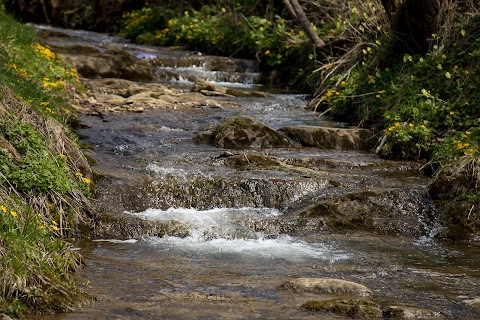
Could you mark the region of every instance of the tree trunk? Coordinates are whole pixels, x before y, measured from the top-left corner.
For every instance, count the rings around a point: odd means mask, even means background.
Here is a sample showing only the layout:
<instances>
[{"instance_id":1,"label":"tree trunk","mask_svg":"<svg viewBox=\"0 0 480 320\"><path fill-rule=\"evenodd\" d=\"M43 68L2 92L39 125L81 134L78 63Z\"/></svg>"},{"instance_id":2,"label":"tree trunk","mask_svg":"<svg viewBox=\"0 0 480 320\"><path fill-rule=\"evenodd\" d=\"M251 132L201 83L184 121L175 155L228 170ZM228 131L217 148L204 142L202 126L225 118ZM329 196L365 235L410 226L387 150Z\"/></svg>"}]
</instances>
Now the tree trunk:
<instances>
[{"instance_id":1,"label":"tree trunk","mask_svg":"<svg viewBox=\"0 0 480 320\"><path fill-rule=\"evenodd\" d=\"M432 37L432 34L437 33L440 28L442 20L443 0L406 0L396 9L391 22L392 31L395 38L395 44L394 48L397 53L420 53L424 54L429 50L430 46L428 39ZM390 10L391 15L393 0L381 0L388 15Z\"/></svg>"},{"instance_id":2,"label":"tree trunk","mask_svg":"<svg viewBox=\"0 0 480 320\"><path fill-rule=\"evenodd\" d=\"M317 49L321 48L325 46L325 42L320 38L310 23L303 9L297 0L283 0L286 7L293 19L297 19L299 24L304 31L313 43Z\"/></svg>"},{"instance_id":3,"label":"tree trunk","mask_svg":"<svg viewBox=\"0 0 480 320\"><path fill-rule=\"evenodd\" d=\"M393 19L393 15L396 9L397 9L396 5L395 0L381 0L381 2L384 8L388 18L390 22L391 23Z\"/></svg>"}]
</instances>

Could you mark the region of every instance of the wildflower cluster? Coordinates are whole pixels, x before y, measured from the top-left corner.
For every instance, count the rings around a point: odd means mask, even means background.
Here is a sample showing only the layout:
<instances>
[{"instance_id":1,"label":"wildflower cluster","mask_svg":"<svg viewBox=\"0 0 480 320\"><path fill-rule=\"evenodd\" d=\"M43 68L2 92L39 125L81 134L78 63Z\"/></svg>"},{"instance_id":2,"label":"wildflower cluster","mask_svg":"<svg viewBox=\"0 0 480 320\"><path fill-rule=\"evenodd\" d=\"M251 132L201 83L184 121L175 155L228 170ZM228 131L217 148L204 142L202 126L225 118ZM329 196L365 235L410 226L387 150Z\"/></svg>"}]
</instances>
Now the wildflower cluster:
<instances>
[{"instance_id":1,"label":"wildflower cluster","mask_svg":"<svg viewBox=\"0 0 480 320\"><path fill-rule=\"evenodd\" d=\"M16 211L7 209L8 208L4 205L0 205L0 213L9 214L13 217L15 218L17 216L17 212Z\"/></svg>"},{"instance_id":2,"label":"wildflower cluster","mask_svg":"<svg viewBox=\"0 0 480 320\"><path fill-rule=\"evenodd\" d=\"M39 44L35 44L34 47L34 48L36 51L38 53L48 60L51 61L56 59L56 57L55 55L50 49Z\"/></svg>"},{"instance_id":3,"label":"wildflower cluster","mask_svg":"<svg viewBox=\"0 0 480 320\"><path fill-rule=\"evenodd\" d=\"M464 132L460 132L455 135L455 137L448 139L447 143L451 145L452 154L456 154L458 156L466 156L479 155L478 128L473 130L468 130Z\"/></svg>"},{"instance_id":4,"label":"wildflower cluster","mask_svg":"<svg viewBox=\"0 0 480 320\"><path fill-rule=\"evenodd\" d=\"M6 67L14 70L20 77L28 79L32 77L31 76L25 69L19 67L14 63L8 63L4 65L6 66Z\"/></svg>"},{"instance_id":5,"label":"wildflower cluster","mask_svg":"<svg viewBox=\"0 0 480 320\"><path fill-rule=\"evenodd\" d=\"M47 90L56 89L62 88L65 87L65 83L63 80L59 80L53 81L49 78L48 77L44 77L42 80L43 87Z\"/></svg>"}]
</instances>

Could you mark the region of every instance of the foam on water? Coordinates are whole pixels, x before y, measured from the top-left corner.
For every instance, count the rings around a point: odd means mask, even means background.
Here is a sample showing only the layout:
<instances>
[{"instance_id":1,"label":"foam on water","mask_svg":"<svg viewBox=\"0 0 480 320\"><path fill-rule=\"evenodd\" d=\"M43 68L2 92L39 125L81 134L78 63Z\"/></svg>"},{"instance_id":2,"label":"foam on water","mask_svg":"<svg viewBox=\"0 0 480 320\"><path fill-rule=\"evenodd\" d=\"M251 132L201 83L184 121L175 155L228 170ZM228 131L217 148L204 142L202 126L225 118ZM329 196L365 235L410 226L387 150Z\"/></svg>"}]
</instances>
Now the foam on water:
<instances>
[{"instance_id":1,"label":"foam on water","mask_svg":"<svg viewBox=\"0 0 480 320\"><path fill-rule=\"evenodd\" d=\"M342 251L336 250L333 246L320 243L313 245L284 234L267 234L249 229L244 222L249 219L267 220L281 217L281 212L275 209L267 208L217 208L209 210L201 210L181 208L171 208L167 210L149 209L145 211L136 213L128 213L145 219L159 221L176 221L189 227L189 236L183 238L170 236L145 238L143 241L164 250L174 249L186 253L197 253L218 255L228 255L232 254L246 256L254 258L279 259L294 261L311 258L320 259L332 262L348 258L348 254Z\"/></svg>"},{"instance_id":2,"label":"foam on water","mask_svg":"<svg viewBox=\"0 0 480 320\"><path fill-rule=\"evenodd\" d=\"M128 244L133 244L138 242L138 240L136 239L118 240L120 239L99 239L95 240L92 241L96 242L107 242L111 243Z\"/></svg>"},{"instance_id":3,"label":"foam on water","mask_svg":"<svg viewBox=\"0 0 480 320\"><path fill-rule=\"evenodd\" d=\"M290 261L301 261L307 259L318 259L332 263L339 260L349 259L349 255L346 252L334 249L332 246L316 243L315 246L305 243L286 235L282 235L272 239L268 238L250 239L231 239L219 238L206 241L200 241L194 237L181 238L168 236L160 238L158 237L150 237L142 240L149 244L166 250L170 250L174 249L181 252L188 253L215 255L223 256L238 255L251 258L274 259L280 259Z\"/></svg>"},{"instance_id":4,"label":"foam on water","mask_svg":"<svg viewBox=\"0 0 480 320\"><path fill-rule=\"evenodd\" d=\"M171 167L161 167L156 164L152 163L150 163L146 168L146 169L158 174L165 175L169 174L182 176L186 175L186 171L185 170Z\"/></svg>"}]
</instances>

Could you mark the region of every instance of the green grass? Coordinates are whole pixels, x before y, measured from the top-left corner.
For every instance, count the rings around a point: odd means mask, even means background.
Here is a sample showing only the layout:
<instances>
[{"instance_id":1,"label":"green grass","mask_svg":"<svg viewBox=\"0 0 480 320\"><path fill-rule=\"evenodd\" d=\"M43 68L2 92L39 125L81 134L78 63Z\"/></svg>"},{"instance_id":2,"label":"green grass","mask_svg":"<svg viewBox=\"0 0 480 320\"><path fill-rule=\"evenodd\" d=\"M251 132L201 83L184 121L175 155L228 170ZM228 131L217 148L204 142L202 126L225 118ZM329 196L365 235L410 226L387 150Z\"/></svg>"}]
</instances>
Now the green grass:
<instances>
[{"instance_id":1,"label":"green grass","mask_svg":"<svg viewBox=\"0 0 480 320\"><path fill-rule=\"evenodd\" d=\"M76 72L62 65L48 48L36 44L32 28L17 22L0 7L0 273L2 277L0 284L0 312L17 317L26 312L47 312L68 310L85 298L75 283L74 274L82 265L81 258L63 238L72 234L79 220L89 220L82 212L81 204L89 191L90 180L78 166L79 154L75 145L75 139L64 125L73 114L68 106L68 87L78 85Z\"/></svg>"}]
</instances>

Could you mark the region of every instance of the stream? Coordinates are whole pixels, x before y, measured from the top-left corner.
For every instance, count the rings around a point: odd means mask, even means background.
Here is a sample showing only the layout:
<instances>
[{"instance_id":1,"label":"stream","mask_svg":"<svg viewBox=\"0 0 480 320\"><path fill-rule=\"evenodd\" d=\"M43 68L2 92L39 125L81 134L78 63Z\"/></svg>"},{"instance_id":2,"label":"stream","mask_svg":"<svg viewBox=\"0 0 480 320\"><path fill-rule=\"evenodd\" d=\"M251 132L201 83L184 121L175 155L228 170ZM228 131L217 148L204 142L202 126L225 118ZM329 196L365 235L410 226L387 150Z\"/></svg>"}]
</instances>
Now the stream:
<instances>
[{"instance_id":1,"label":"stream","mask_svg":"<svg viewBox=\"0 0 480 320\"><path fill-rule=\"evenodd\" d=\"M43 40L54 49L89 45L102 53L115 46L133 55L152 69L153 79L148 82L159 83L186 94L198 79L247 92L265 92L265 96L211 96L208 101L185 107L145 108L139 112L107 111L81 115L80 140L94 147L88 154L95 162L94 170L98 175L95 204L104 217L111 217L113 224L103 217L105 224L92 240L81 240L74 244L85 258L86 265L77 275L83 289L96 299L92 304L71 312L29 318L41 319L352 319L346 314L306 311L300 307L307 301L351 297L347 294L337 295L287 290L282 284L295 278L331 278L347 280L364 285L373 292L369 298L385 310L394 305L424 310L423 314L397 319L480 319L480 308L470 305L471 300L480 299L480 245L476 243L451 244L437 241L434 236L443 227L434 217L434 207L428 196L429 178L420 173L421 163L386 161L368 151L327 149L294 145L290 147L270 148L223 149L198 141L199 134L212 132L223 120L236 115L250 115L276 130L290 126L310 126L346 129L346 125L329 120L303 108L309 99L306 95L284 92L258 84L259 72L255 62L207 56L175 49L134 45L123 39L96 33L37 26ZM373 228L332 230L323 227L324 220L306 219L305 210L319 203L342 203L346 207L364 208L361 195L368 195ZM102 84L99 80L90 80L94 86ZM139 81L137 85L142 86L148 81Z\"/></svg>"}]
</instances>

